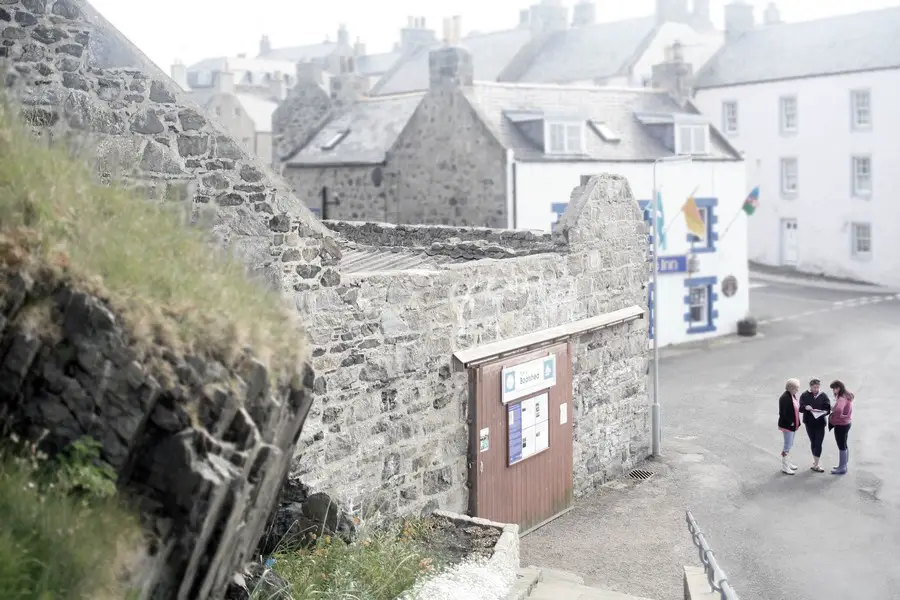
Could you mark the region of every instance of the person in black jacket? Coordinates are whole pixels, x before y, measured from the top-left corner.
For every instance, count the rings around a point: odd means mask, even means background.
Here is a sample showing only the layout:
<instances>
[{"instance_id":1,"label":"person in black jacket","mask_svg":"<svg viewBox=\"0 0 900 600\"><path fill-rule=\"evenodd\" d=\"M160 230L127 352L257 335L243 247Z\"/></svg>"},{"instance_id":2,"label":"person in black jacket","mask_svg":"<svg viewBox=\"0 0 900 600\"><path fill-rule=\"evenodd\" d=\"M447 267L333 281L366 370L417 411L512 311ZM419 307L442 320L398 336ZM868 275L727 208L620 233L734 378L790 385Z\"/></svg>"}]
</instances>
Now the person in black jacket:
<instances>
[{"instance_id":1,"label":"person in black jacket","mask_svg":"<svg viewBox=\"0 0 900 600\"><path fill-rule=\"evenodd\" d=\"M812 378L809 383L809 389L800 396L799 407L804 425L810 441L813 458L811 470L819 473L824 472L824 468L819 465L822 452L822 446L825 435L827 422L826 416L831 413L831 405L829 397L824 393L820 391L820 379ZM813 410L825 412L815 414Z\"/></svg>"},{"instance_id":2,"label":"person in black jacket","mask_svg":"<svg viewBox=\"0 0 900 600\"><path fill-rule=\"evenodd\" d=\"M789 475L794 475L798 467L790 462L789 455L792 448L795 434L800 425L799 402L797 397L800 387L800 382L796 379L789 379L785 385L785 392L779 397L779 409L778 428L783 434L783 448L781 453L782 461L782 472Z\"/></svg>"}]
</instances>

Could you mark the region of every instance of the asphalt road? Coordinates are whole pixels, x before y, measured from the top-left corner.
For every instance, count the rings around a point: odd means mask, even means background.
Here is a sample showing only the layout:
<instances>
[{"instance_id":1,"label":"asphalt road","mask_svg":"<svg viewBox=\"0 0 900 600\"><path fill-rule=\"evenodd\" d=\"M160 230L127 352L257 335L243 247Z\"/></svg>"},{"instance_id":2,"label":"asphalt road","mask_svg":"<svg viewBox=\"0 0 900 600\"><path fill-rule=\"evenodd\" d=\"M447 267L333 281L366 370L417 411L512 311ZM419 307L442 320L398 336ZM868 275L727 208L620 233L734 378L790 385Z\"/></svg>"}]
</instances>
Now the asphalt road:
<instances>
[{"instance_id":1,"label":"asphalt road","mask_svg":"<svg viewBox=\"0 0 900 600\"><path fill-rule=\"evenodd\" d=\"M663 409L663 458L646 463L656 474L648 482L619 481L577 502L574 510L522 540L522 563L572 570L599 587L660 600L682 598L681 568L700 563L684 522L684 510L691 509L741 600L900 600L900 460L900 409L895 400L895 390L900 389L900 300L895 296L804 287L780 283L754 286L751 290L751 311L762 321L761 336L751 339L730 338L697 348L665 350L661 366L660 398ZM811 457L806 433L798 433L792 458L800 469L794 477L780 474L780 434L776 428L777 398L787 377L807 380L814 375L826 382L840 377L856 395L849 475L841 477L810 472ZM826 468L837 463L837 450L832 436L827 438L823 458Z\"/></svg>"}]
</instances>

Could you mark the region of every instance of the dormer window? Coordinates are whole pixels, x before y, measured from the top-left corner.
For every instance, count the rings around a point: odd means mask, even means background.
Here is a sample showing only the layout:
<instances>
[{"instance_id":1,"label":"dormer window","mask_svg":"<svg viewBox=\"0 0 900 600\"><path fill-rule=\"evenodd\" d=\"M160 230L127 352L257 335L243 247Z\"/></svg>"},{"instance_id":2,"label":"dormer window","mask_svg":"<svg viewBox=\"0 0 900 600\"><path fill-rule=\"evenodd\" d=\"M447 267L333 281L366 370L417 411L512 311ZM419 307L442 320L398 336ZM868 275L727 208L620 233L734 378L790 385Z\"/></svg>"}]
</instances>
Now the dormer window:
<instances>
[{"instance_id":1,"label":"dormer window","mask_svg":"<svg viewBox=\"0 0 900 600\"><path fill-rule=\"evenodd\" d=\"M548 154L584 154L584 122L561 122L547 121L545 124L545 138L546 142L544 151Z\"/></svg>"},{"instance_id":2,"label":"dormer window","mask_svg":"<svg viewBox=\"0 0 900 600\"><path fill-rule=\"evenodd\" d=\"M707 124L683 124L675 123L675 153L679 155L702 155L709 154L710 139L709 138L709 128Z\"/></svg>"}]
</instances>

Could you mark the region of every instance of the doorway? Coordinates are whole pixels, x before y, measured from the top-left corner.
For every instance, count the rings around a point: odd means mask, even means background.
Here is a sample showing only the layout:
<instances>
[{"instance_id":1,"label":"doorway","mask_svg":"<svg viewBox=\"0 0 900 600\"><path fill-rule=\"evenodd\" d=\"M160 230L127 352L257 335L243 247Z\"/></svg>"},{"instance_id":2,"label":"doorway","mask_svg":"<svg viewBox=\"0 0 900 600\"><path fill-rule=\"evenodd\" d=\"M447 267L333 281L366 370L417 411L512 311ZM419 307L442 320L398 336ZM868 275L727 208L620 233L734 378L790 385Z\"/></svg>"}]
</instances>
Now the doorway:
<instances>
[{"instance_id":1,"label":"doorway","mask_svg":"<svg viewBox=\"0 0 900 600\"><path fill-rule=\"evenodd\" d=\"M799 259L799 250L798 225L796 219L781 219L781 231L780 235L781 247L781 264L784 266L796 266Z\"/></svg>"}]
</instances>

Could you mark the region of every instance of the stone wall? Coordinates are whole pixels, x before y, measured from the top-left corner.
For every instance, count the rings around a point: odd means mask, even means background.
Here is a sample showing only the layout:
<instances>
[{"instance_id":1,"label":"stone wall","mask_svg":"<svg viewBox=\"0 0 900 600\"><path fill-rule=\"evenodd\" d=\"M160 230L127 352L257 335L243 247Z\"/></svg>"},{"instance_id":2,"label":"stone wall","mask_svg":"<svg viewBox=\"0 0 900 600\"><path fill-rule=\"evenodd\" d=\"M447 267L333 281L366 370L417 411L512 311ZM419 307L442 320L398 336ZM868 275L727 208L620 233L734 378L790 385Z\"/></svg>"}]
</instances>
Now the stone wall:
<instances>
[{"instance_id":1,"label":"stone wall","mask_svg":"<svg viewBox=\"0 0 900 600\"><path fill-rule=\"evenodd\" d=\"M82 436L90 436L102 444L101 458L117 472L119 485L138 504L151 549L135 573L142 591L139 598L198 600L222 598L233 574L251 559L290 466L293 451L312 399L313 372L307 367L303 380L295 383L280 373L272 373L248 351L234 369L199 356L183 356L160 347L163 364L140 359L128 327L99 299L51 278L32 279L28 274L1 265L0 280L0 430L35 442L51 456Z\"/></svg>"},{"instance_id":2,"label":"stone wall","mask_svg":"<svg viewBox=\"0 0 900 600\"><path fill-rule=\"evenodd\" d=\"M327 187L329 195L329 204L326 214L319 212L323 218L362 221L391 222L387 197L396 194L395 177L385 175L385 167L378 165L359 166L313 167L285 167L284 174L298 198L304 201L311 210L322 210L322 188Z\"/></svg>"},{"instance_id":3,"label":"stone wall","mask_svg":"<svg viewBox=\"0 0 900 600\"><path fill-rule=\"evenodd\" d=\"M156 78L132 67L100 68L104 64L135 64L147 69L137 51L128 51L129 43L108 27L98 31L99 18L89 5L73 0L4 0L0 19L10 18L0 34L0 68L7 68L6 83L15 99L23 104L23 114L43 136L75 139L84 158L94 161L102 179L118 177L144 189L154 199L188 199L194 214L203 206L216 209L214 232L219 242L246 263L250 272L265 278L274 288L281 285L279 267L270 254L272 238L284 220L303 221L306 231L319 238L331 235L292 193L286 183L236 142L224 127L206 118L165 76Z\"/></svg>"},{"instance_id":4,"label":"stone wall","mask_svg":"<svg viewBox=\"0 0 900 600\"><path fill-rule=\"evenodd\" d=\"M342 272L339 261L323 280L331 285L294 285L296 304L301 313L318 315L309 328L312 343L316 401L301 443L300 477L314 487L323 486L367 512L377 509L383 514L427 512L437 507L462 512L467 508L466 478L468 377L451 369L451 356L456 351L644 303L647 274L646 229L625 180L604 176L583 190L578 215L571 215L555 237L519 232L363 224L331 223L348 250L366 247L407 254L433 247L441 230L451 238L486 238L507 249L509 258L498 260L473 255L471 260L443 267L365 275ZM646 382L646 320L641 320L577 338L574 359L575 481L578 495L617 475L648 456L650 427ZM295 278L307 267L285 261L285 271Z\"/></svg>"}]
</instances>

